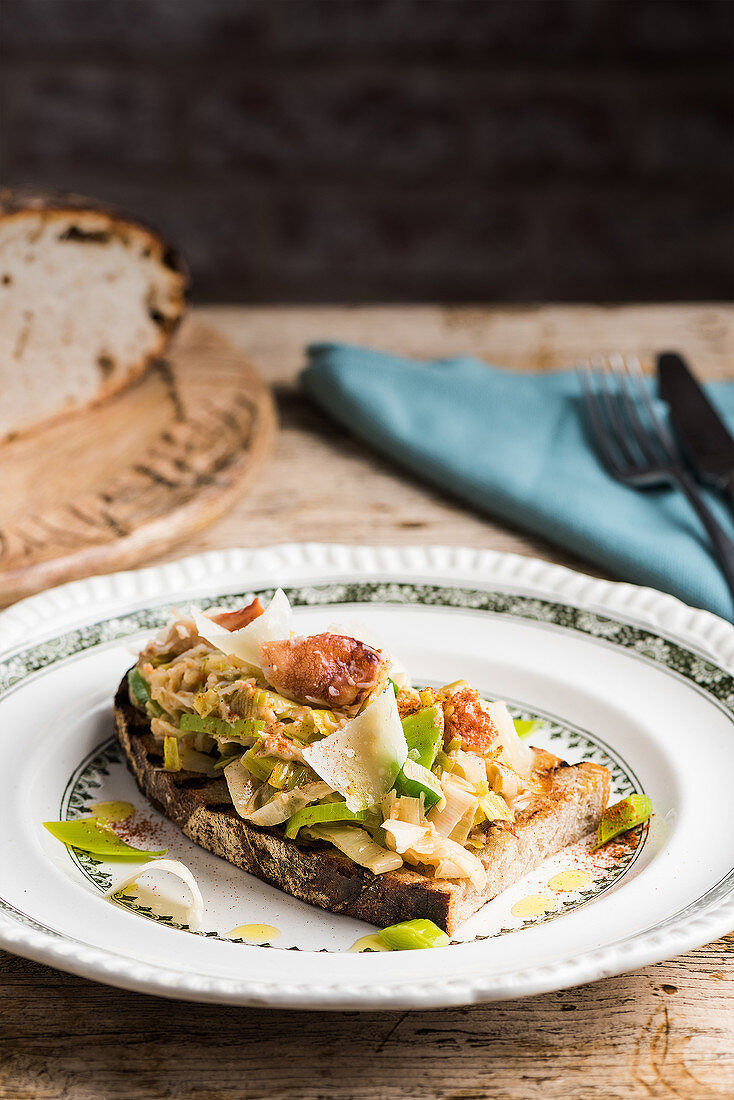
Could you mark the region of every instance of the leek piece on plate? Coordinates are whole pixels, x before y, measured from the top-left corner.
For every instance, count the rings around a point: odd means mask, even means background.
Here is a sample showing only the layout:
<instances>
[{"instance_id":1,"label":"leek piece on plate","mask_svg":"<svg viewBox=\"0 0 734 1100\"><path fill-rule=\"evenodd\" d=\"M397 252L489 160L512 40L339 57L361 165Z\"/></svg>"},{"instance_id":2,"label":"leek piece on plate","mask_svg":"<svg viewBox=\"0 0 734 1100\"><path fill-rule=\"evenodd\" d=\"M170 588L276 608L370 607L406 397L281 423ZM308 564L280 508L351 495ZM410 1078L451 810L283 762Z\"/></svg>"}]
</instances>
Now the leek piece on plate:
<instances>
[{"instance_id":1,"label":"leek piece on plate","mask_svg":"<svg viewBox=\"0 0 734 1100\"><path fill-rule=\"evenodd\" d=\"M633 794L606 809L603 814L597 831L597 843L593 850L596 850L621 834L646 822L653 812L652 802L647 796L640 794Z\"/></svg>"},{"instance_id":2,"label":"leek piece on plate","mask_svg":"<svg viewBox=\"0 0 734 1100\"><path fill-rule=\"evenodd\" d=\"M379 940L387 947L392 950L409 950L430 948L448 945L450 941L449 936L433 922L427 919L414 919L406 921L381 929L377 934Z\"/></svg>"},{"instance_id":3,"label":"leek piece on plate","mask_svg":"<svg viewBox=\"0 0 734 1100\"><path fill-rule=\"evenodd\" d=\"M111 830L102 826L97 818L82 818L77 820L43 822L44 826L57 839L67 845L107 859L132 860L151 860L166 854L166 849L158 851L148 851L131 846L122 840Z\"/></svg>"},{"instance_id":4,"label":"leek piece on plate","mask_svg":"<svg viewBox=\"0 0 734 1100\"><path fill-rule=\"evenodd\" d=\"M515 729L519 737L524 740L530 736L535 732L542 727L543 723L539 720L533 720L513 719L514 723Z\"/></svg>"}]
</instances>

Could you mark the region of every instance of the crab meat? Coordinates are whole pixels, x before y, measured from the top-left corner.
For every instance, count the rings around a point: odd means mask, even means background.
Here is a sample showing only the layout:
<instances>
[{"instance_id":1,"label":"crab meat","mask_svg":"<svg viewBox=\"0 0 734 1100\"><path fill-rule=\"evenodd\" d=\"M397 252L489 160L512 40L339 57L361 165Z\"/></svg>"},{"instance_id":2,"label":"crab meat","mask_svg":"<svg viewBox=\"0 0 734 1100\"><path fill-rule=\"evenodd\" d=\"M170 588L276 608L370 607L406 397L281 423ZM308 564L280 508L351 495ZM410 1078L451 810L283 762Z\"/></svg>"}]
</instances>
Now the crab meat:
<instances>
[{"instance_id":1,"label":"crab meat","mask_svg":"<svg viewBox=\"0 0 734 1100\"><path fill-rule=\"evenodd\" d=\"M249 625L252 621L260 616L264 613L264 609L261 604L259 598L255 597L249 605L231 612L224 612L211 616L212 621L225 628L230 631L235 631Z\"/></svg>"},{"instance_id":2,"label":"crab meat","mask_svg":"<svg viewBox=\"0 0 734 1100\"><path fill-rule=\"evenodd\" d=\"M377 650L356 639L336 634L325 633L308 637L262 643L259 650L263 671L268 683L280 693L299 702L355 713L370 693L384 684L388 675L388 664Z\"/></svg>"},{"instance_id":3,"label":"crab meat","mask_svg":"<svg viewBox=\"0 0 734 1100\"><path fill-rule=\"evenodd\" d=\"M483 756L494 748L499 747L499 732L496 725L481 698L479 692L469 686L452 693L444 704L445 730L444 737L447 744L454 737L460 738L464 748Z\"/></svg>"}]
</instances>

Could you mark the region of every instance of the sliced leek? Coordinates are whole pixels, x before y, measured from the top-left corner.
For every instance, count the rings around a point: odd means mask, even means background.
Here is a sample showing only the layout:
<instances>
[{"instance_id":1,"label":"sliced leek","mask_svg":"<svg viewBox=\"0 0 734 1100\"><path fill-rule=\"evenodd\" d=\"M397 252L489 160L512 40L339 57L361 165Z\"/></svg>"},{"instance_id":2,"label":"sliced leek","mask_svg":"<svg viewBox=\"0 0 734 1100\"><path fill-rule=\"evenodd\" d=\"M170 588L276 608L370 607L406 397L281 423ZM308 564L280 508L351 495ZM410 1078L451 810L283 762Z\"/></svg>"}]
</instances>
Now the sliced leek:
<instances>
[{"instance_id":1,"label":"sliced leek","mask_svg":"<svg viewBox=\"0 0 734 1100\"><path fill-rule=\"evenodd\" d=\"M449 936L433 922L427 919L415 919L406 921L381 929L377 934L379 941L391 950L409 950L433 948L448 945L450 941Z\"/></svg>"},{"instance_id":2,"label":"sliced leek","mask_svg":"<svg viewBox=\"0 0 734 1100\"><path fill-rule=\"evenodd\" d=\"M150 860L165 855L166 849L158 851L148 851L131 846L122 840L110 829L103 826L97 818L82 818L73 820L44 822L44 827L57 839L68 846L111 860Z\"/></svg>"},{"instance_id":3,"label":"sliced leek","mask_svg":"<svg viewBox=\"0 0 734 1100\"><path fill-rule=\"evenodd\" d=\"M647 796L640 794L633 794L606 809L603 814L597 831L597 842L594 851L621 834L646 822L653 812L652 802Z\"/></svg>"},{"instance_id":4,"label":"sliced leek","mask_svg":"<svg viewBox=\"0 0 734 1100\"><path fill-rule=\"evenodd\" d=\"M366 820L367 811L363 809L356 811L350 811L344 802L336 802L323 805L311 806L303 809L293 815L288 822L285 833L286 838L294 839L301 828L308 827L321 823L353 821L361 822Z\"/></svg>"}]
</instances>

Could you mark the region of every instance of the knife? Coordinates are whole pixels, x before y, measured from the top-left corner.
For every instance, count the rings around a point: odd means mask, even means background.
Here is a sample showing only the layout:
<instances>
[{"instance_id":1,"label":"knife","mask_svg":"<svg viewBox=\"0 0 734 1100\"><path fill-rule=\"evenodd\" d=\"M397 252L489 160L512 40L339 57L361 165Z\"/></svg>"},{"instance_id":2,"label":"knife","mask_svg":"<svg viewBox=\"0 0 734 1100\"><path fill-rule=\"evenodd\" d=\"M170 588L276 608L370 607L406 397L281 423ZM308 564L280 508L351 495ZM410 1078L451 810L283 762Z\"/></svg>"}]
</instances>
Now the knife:
<instances>
[{"instance_id":1,"label":"knife","mask_svg":"<svg viewBox=\"0 0 734 1100\"><path fill-rule=\"evenodd\" d=\"M695 378L680 355L670 352L659 354L657 362L660 396L669 404L671 421L682 450L700 481L712 485L727 496L730 504L734 509L734 438L700 384Z\"/></svg>"}]
</instances>

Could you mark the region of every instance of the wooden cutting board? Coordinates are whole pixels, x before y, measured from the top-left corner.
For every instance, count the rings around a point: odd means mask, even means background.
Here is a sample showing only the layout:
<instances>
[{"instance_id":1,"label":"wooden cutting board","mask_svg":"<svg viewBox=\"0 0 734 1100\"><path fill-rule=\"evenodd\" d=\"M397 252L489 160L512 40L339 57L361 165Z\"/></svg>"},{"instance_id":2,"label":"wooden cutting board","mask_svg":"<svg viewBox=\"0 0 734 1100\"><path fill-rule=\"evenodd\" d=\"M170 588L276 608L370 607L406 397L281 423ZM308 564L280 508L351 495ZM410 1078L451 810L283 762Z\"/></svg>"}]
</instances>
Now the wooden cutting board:
<instances>
[{"instance_id":1,"label":"wooden cutting board","mask_svg":"<svg viewBox=\"0 0 734 1100\"><path fill-rule=\"evenodd\" d=\"M133 566L173 546L220 517L254 479L272 449L277 421L271 392L246 357L222 337L192 320L183 326L165 360L153 366L137 384L86 412L73 415L0 445L0 605L43 589L77 577Z\"/></svg>"}]
</instances>

